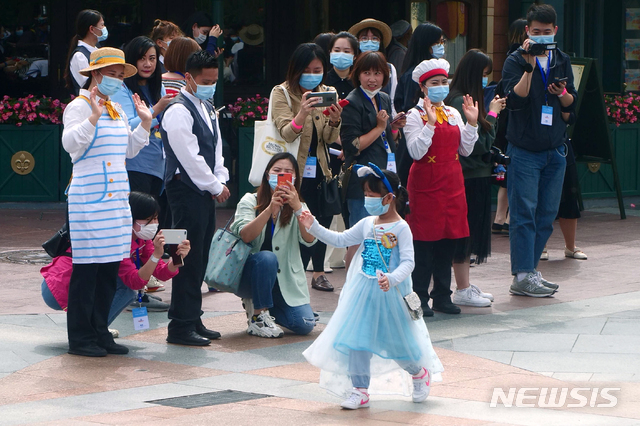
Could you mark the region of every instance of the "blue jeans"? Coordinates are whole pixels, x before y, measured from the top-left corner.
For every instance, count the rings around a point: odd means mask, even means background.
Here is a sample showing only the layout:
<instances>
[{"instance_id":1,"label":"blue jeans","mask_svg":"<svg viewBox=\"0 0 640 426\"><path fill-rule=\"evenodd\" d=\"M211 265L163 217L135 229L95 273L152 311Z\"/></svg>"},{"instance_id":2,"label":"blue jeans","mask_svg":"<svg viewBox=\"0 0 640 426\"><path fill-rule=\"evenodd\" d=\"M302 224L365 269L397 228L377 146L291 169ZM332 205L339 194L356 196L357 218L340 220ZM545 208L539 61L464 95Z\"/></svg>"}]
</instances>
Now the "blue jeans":
<instances>
[{"instance_id":1,"label":"blue jeans","mask_svg":"<svg viewBox=\"0 0 640 426\"><path fill-rule=\"evenodd\" d=\"M371 216L365 208L364 205L364 198L358 199L350 199L346 199L349 212L349 227L352 227L356 224L362 219L366 217Z\"/></svg>"},{"instance_id":2,"label":"blue jeans","mask_svg":"<svg viewBox=\"0 0 640 426\"><path fill-rule=\"evenodd\" d=\"M372 355L372 352L351 350L349 354L349 372L353 387L368 389L370 384L370 363ZM421 366L407 361L402 361L396 360L399 366L412 375L418 375L421 371Z\"/></svg>"},{"instance_id":3,"label":"blue jeans","mask_svg":"<svg viewBox=\"0 0 640 426\"><path fill-rule=\"evenodd\" d=\"M270 251L260 251L249 256L244 267L238 292L238 296L245 298L251 298L255 310L268 309L277 324L287 328L296 334L305 335L311 332L315 325L315 319L310 304L292 307L286 303L282 295L277 281L278 263L276 255Z\"/></svg>"},{"instance_id":4,"label":"blue jeans","mask_svg":"<svg viewBox=\"0 0 640 426\"><path fill-rule=\"evenodd\" d=\"M127 287L120 278L118 278L116 291L108 316L108 325L110 325L115 319L134 299L136 295L136 292ZM45 280L42 281L41 290L43 301L52 309L57 310L62 310L59 304L54 297L49 288Z\"/></svg>"},{"instance_id":5,"label":"blue jeans","mask_svg":"<svg viewBox=\"0 0 640 426\"><path fill-rule=\"evenodd\" d=\"M509 231L510 241L511 271L514 275L521 272L535 272L542 252L553 230L553 224L559 208L566 165L566 149L564 145L558 148L540 152L533 152L508 144L507 155L512 158L509 166L508 195L510 219L510 227Z\"/></svg>"}]
</instances>

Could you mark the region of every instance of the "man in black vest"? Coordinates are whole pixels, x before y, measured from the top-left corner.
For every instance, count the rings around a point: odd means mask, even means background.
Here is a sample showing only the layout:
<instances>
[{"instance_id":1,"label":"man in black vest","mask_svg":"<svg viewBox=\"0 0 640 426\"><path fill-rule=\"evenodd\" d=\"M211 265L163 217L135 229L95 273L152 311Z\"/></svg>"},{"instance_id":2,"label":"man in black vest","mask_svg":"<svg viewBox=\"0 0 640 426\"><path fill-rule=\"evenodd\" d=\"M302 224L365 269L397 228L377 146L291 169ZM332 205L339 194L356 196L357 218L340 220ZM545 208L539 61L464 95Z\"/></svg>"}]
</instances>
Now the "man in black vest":
<instances>
[{"instance_id":1,"label":"man in black vest","mask_svg":"<svg viewBox=\"0 0 640 426\"><path fill-rule=\"evenodd\" d=\"M217 60L205 50L190 54L186 64L186 85L165 110L161 131L166 154L165 187L173 218L173 228L186 229L191 245L191 253L177 276L173 278L171 305L168 315L169 319L167 342L186 345L205 346L210 344L210 339L219 339L220 333L205 328L200 318L202 301L201 288L207 264L209 248L215 231L215 201L223 202L229 198L229 189L224 185L229 177L222 155L222 142L215 110L208 100L213 97L218 76Z\"/></svg>"}]
</instances>

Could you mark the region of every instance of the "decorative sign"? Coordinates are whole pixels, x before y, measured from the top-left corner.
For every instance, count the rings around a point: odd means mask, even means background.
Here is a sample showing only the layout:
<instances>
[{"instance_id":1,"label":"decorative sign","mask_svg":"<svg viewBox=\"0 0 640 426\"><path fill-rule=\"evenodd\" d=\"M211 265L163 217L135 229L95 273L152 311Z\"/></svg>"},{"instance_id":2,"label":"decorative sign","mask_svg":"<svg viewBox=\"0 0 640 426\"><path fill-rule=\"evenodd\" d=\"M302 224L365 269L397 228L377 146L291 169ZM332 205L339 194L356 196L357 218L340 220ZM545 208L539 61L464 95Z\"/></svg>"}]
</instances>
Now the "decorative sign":
<instances>
[{"instance_id":1,"label":"decorative sign","mask_svg":"<svg viewBox=\"0 0 640 426\"><path fill-rule=\"evenodd\" d=\"M11 159L11 164L13 171L17 174L22 175L26 175L32 172L35 166L35 160L33 156L29 152L25 151L19 151L14 154Z\"/></svg>"}]
</instances>

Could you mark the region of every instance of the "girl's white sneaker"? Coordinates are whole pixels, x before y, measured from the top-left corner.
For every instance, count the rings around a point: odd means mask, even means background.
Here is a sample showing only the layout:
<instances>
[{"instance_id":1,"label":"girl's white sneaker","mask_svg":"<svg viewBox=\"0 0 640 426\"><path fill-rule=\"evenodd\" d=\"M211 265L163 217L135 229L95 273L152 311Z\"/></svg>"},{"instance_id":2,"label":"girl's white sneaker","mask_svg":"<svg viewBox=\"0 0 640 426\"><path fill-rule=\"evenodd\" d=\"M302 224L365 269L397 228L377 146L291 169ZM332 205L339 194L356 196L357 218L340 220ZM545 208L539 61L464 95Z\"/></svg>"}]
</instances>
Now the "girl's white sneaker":
<instances>
[{"instance_id":1,"label":"girl's white sneaker","mask_svg":"<svg viewBox=\"0 0 640 426\"><path fill-rule=\"evenodd\" d=\"M362 391L356 388L354 388L349 396L346 400L341 403L341 407L345 409L354 410L360 408L364 408L369 407L369 395L365 392Z\"/></svg>"},{"instance_id":2,"label":"girl's white sneaker","mask_svg":"<svg viewBox=\"0 0 640 426\"><path fill-rule=\"evenodd\" d=\"M412 396L413 402L418 403L422 402L426 400L430 392L430 386L431 376L429 370L423 367L423 373L419 376L413 376L413 388L414 388Z\"/></svg>"}]
</instances>

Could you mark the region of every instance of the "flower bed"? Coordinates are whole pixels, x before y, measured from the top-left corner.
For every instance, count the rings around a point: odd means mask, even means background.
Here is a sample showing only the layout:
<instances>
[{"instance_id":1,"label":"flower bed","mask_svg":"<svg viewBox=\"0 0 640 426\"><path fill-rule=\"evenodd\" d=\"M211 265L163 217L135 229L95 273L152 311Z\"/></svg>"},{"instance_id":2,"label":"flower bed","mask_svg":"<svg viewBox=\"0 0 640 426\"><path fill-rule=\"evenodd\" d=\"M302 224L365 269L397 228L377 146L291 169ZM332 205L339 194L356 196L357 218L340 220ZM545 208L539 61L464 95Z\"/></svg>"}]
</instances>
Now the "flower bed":
<instances>
[{"instance_id":1,"label":"flower bed","mask_svg":"<svg viewBox=\"0 0 640 426\"><path fill-rule=\"evenodd\" d=\"M236 127L253 127L256 120L267 120L267 112L269 103L269 99L256 94L255 97L245 98L247 99L238 98L234 104L229 104L228 108L233 118L233 122Z\"/></svg>"},{"instance_id":2,"label":"flower bed","mask_svg":"<svg viewBox=\"0 0 640 426\"><path fill-rule=\"evenodd\" d=\"M628 93L623 95L605 95L605 102L607 114L609 118L609 121L619 127L622 124L632 124L638 122L638 118L640 114L640 95L632 93Z\"/></svg>"}]
</instances>

